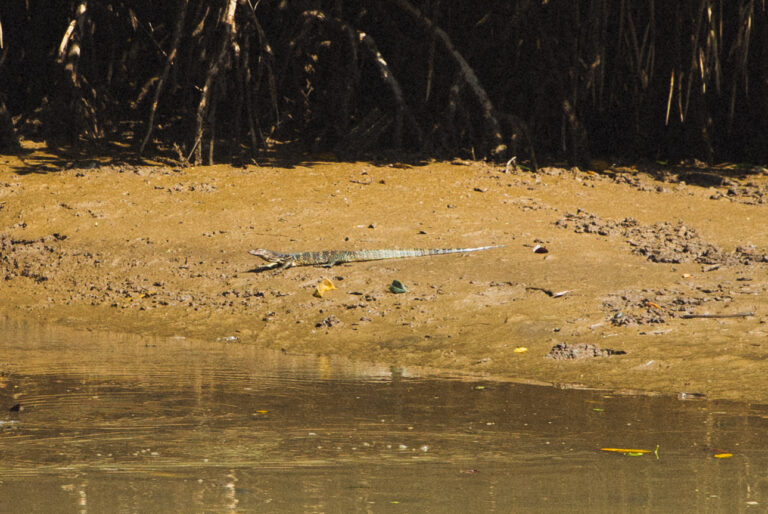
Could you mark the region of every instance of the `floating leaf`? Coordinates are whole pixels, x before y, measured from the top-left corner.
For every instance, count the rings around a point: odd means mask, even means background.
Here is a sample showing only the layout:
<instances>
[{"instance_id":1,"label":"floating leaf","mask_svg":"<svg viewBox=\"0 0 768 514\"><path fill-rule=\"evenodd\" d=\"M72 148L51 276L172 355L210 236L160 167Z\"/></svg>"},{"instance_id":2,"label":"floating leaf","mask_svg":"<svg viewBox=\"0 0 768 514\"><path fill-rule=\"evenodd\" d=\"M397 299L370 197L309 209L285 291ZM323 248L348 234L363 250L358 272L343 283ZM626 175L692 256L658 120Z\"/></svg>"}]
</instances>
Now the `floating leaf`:
<instances>
[{"instance_id":1,"label":"floating leaf","mask_svg":"<svg viewBox=\"0 0 768 514\"><path fill-rule=\"evenodd\" d=\"M712 457L720 459L724 458L729 458L733 457L733 454L731 453L720 453L712 455L714 456Z\"/></svg>"},{"instance_id":2,"label":"floating leaf","mask_svg":"<svg viewBox=\"0 0 768 514\"><path fill-rule=\"evenodd\" d=\"M313 296L320 298L322 298L325 292L336 289L336 288L330 280L326 278L317 286Z\"/></svg>"},{"instance_id":3,"label":"floating leaf","mask_svg":"<svg viewBox=\"0 0 768 514\"><path fill-rule=\"evenodd\" d=\"M640 456L646 454L651 453L651 450L641 449L636 449L614 448L601 448L601 451L621 453L630 456Z\"/></svg>"},{"instance_id":4,"label":"floating leaf","mask_svg":"<svg viewBox=\"0 0 768 514\"><path fill-rule=\"evenodd\" d=\"M393 293L398 294L406 293L407 291L406 287L398 280L393 280L392 284L389 286L389 290Z\"/></svg>"},{"instance_id":5,"label":"floating leaf","mask_svg":"<svg viewBox=\"0 0 768 514\"><path fill-rule=\"evenodd\" d=\"M528 351L528 348L526 347L517 347L512 351L515 353L524 353Z\"/></svg>"}]
</instances>

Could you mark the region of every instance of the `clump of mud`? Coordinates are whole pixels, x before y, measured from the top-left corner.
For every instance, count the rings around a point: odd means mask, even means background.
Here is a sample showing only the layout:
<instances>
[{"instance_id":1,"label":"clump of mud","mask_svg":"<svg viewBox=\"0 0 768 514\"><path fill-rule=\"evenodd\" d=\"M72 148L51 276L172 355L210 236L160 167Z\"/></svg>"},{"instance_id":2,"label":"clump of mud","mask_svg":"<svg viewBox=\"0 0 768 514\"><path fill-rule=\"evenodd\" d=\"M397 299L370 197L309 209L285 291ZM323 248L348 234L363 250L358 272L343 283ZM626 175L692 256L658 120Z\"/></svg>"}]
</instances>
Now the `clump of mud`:
<instances>
[{"instance_id":1,"label":"clump of mud","mask_svg":"<svg viewBox=\"0 0 768 514\"><path fill-rule=\"evenodd\" d=\"M746 317L745 313L733 313L732 305L742 305L744 299L766 294L765 284L753 284L750 278L736 284L730 283L690 284L667 288L628 290L610 294L604 298L602 304L603 310L607 312L609 321L615 326L633 326L665 323L669 320L679 318L704 317Z\"/></svg>"},{"instance_id":2,"label":"clump of mud","mask_svg":"<svg viewBox=\"0 0 768 514\"><path fill-rule=\"evenodd\" d=\"M578 208L577 213L567 213L555 222L556 227L571 229L577 233L586 233L625 238L633 253L645 256L650 262L665 263L676 263L693 262L711 265L725 265L748 264L759 262L768 262L768 255L753 247L739 247L732 252L726 252L717 246L702 239L694 229L679 221L675 224L665 222L652 225L642 225L633 218L629 217L619 221L603 219Z\"/></svg>"},{"instance_id":3,"label":"clump of mud","mask_svg":"<svg viewBox=\"0 0 768 514\"><path fill-rule=\"evenodd\" d=\"M749 205L758 205L768 203L768 187L759 185L754 183L749 182L743 185L736 185L729 187L725 191L719 190L712 194L709 198L714 200L725 199L734 202Z\"/></svg>"},{"instance_id":4,"label":"clump of mud","mask_svg":"<svg viewBox=\"0 0 768 514\"><path fill-rule=\"evenodd\" d=\"M5 281L20 277L25 277L33 280L38 283L48 280L47 270L51 269L50 257L59 251L60 243L67 237L56 233L38 239L30 240L12 238L4 234L0 234L0 271Z\"/></svg>"},{"instance_id":5,"label":"clump of mud","mask_svg":"<svg viewBox=\"0 0 768 514\"><path fill-rule=\"evenodd\" d=\"M669 319L676 318L691 312L694 307L700 306L708 302L728 301L731 299L726 292L721 290L720 295L702 292L684 291L680 289L667 289L651 290L646 289L637 291L626 291L607 296L603 302L603 308L610 313L610 322L616 326L630 326L665 323Z\"/></svg>"},{"instance_id":6,"label":"clump of mud","mask_svg":"<svg viewBox=\"0 0 768 514\"><path fill-rule=\"evenodd\" d=\"M593 344L576 344L570 345L566 343L559 343L552 347L546 357L556 360L579 360L600 357L606 357L614 355L622 355L627 353L622 350L602 349Z\"/></svg>"}]
</instances>

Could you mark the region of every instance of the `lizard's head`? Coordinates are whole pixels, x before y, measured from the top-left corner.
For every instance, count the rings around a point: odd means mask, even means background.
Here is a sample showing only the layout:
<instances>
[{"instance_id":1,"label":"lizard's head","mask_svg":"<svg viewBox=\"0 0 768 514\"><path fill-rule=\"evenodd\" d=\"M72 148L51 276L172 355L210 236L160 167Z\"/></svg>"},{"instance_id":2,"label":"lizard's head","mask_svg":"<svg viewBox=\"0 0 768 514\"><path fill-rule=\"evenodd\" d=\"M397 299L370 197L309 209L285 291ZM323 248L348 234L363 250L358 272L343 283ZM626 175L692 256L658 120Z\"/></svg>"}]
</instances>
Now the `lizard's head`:
<instances>
[{"instance_id":1,"label":"lizard's head","mask_svg":"<svg viewBox=\"0 0 768 514\"><path fill-rule=\"evenodd\" d=\"M249 251L250 254L261 258L266 261L270 263L277 263L281 262L284 256L282 254L266 249L253 249Z\"/></svg>"}]
</instances>

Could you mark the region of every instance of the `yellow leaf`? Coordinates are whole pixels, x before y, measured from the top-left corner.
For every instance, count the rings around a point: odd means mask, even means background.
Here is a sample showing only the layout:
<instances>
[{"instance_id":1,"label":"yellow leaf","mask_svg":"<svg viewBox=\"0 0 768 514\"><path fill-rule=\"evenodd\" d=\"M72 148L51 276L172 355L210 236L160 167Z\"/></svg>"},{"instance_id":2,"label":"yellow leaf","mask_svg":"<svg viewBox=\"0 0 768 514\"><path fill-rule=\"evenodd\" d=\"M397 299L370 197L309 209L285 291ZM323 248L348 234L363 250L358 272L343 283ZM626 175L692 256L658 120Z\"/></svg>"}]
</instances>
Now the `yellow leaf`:
<instances>
[{"instance_id":1,"label":"yellow leaf","mask_svg":"<svg viewBox=\"0 0 768 514\"><path fill-rule=\"evenodd\" d=\"M512 351L515 353L524 353L528 351L527 347L517 347Z\"/></svg>"},{"instance_id":2,"label":"yellow leaf","mask_svg":"<svg viewBox=\"0 0 768 514\"><path fill-rule=\"evenodd\" d=\"M315 297L322 298L325 292L336 289L336 288L330 280L326 278L317 286L315 291L313 294Z\"/></svg>"},{"instance_id":3,"label":"yellow leaf","mask_svg":"<svg viewBox=\"0 0 768 514\"><path fill-rule=\"evenodd\" d=\"M612 452L622 453L629 454L640 454L651 453L651 450L639 449L635 449L613 448L601 448L601 451Z\"/></svg>"},{"instance_id":4,"label":"yellow leaf","mask_svg":"<svg viewBox=\"0 0 768 514\"><path fill-rule=\"evenodd\" d=\"M733 457L733 454L731 453L720 453L718 454L714 454L714 458L729 458Z\"/></svg>"}]
</instances>

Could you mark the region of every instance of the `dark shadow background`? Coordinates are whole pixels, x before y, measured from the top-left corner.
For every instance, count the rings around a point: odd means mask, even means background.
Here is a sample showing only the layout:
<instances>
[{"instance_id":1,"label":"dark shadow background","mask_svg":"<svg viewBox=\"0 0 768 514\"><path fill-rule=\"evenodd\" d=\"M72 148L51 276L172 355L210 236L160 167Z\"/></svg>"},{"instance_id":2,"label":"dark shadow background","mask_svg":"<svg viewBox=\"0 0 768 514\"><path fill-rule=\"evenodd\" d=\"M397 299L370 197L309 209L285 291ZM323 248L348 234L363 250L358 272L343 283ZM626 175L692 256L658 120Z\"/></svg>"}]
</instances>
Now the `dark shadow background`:
<instances>
[{"instance_id":1,"label":"dark shadow background","mask_svg":"<svg viewBox=\"0 0 768 514\"><path fill-rule=\"evenodd\" d=\"M566 159L575 164L586 164L593 155L640 160L697 158L706 161L765 162L768 157L768 8L763 0L684 0L676 2L585 0L460 1L270 0L238 2L232 26L223 21L228 0L176 0L162 3L136 0L90 0L84 13L78 16L80 1L8 0L0 3L3 44L0 54L0 147L15 149L19 135L44 140L54 147L76 149L83 144L120 142L136 153L145 137L156 91L160 88L152 130L142 154L179 161L195 160L195 149L206 162L249 163L279 142L293 153L331 152L339 159L371 157L387 160L406 160L427 156L534 160ZM61 45L70 23L75 27L65 45ZM206 79L212 83L202 108ZM203 128L194 127L199 111Z\"/></svg>"}]
</instances>

